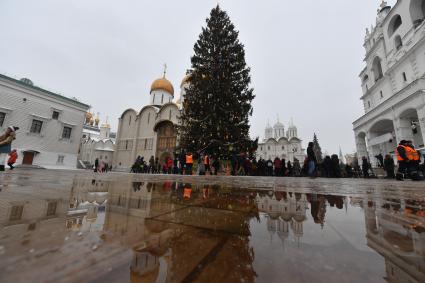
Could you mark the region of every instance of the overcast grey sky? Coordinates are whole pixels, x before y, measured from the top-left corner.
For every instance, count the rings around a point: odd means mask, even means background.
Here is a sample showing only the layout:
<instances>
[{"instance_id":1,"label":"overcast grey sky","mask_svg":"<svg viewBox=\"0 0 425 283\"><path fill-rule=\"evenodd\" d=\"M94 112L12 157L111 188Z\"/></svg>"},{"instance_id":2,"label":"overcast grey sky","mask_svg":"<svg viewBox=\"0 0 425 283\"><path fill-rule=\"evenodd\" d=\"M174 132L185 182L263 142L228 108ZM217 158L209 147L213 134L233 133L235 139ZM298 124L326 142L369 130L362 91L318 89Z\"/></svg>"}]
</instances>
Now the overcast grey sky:
<instances>
[{"instance_id":1,"label":"overcast grey sky","mask_svg":"<svg viewBox=\"0 0 425 283\"><path fill-rule=\"evenodd\" d=\"M108 114L113 130L117 130L118 118L125 109L132 108L139 110L148 103L150 84L162 74L164 62L168 65L167 77L173 84L178 98L180 82L189 66L194 44L212 8L217 4L216 0L145 1L127 0L114 1L104 0L26 0L0 0L0 73L18 78L28 77L37 85L70 97L75 97L92 106L95 112L100 112L102 122ZM252 83L256 96L253 104L254 112L251 121L251 135L263 137L267 120L275 124L277 115L286 127L292 116L305 147L316 131L323 149L330 153L337 153L340 145L344 153L354 152L355 146L351 123L363 113L360 101L361 89L358 75L364 66L363 40L366 28L375 23L376 11L381 1L361 0L220 0L220 5L227 11L240 34L240 40L245 46L247 63L251 67Z\"/></svg>"}]
</instances>

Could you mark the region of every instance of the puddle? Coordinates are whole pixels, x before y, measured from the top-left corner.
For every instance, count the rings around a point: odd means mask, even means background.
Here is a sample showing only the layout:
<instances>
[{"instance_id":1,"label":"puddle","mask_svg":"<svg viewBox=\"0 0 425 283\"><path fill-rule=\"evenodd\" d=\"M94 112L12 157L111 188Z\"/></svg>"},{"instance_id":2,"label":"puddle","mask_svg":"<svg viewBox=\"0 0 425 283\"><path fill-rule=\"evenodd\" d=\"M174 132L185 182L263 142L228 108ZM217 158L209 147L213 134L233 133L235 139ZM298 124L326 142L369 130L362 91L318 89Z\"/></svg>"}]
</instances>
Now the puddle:
<instances>
[{"instance_id":1,"label":"puddle","mask_svg":"<svg viewBox=\"0 0 425 283\"><path fill-rule=\"evenodd\" d=\"M258 189L262 184L241 185L247 180L227 182L186 182L179 178L156 182L140 177L94 178L76 174L63 174L59 183L53 174L42 177L45 187L35 180L37 190L28 184L18 189L13 189L15 180L22 182L22 178L12 178L0 193L0 282L7 282L185 282L425 282L425 194L411 188L408 194L393 186L383 186L382 191L371 188L356 191L355 183L345 183L339 194L321 192L321 183L317 184L317 189L297 188L293 183ZM332 188L332 183L327 182L324 186ZM61 188L55 188L56 182Z\"/></svg>"}]
</instances>

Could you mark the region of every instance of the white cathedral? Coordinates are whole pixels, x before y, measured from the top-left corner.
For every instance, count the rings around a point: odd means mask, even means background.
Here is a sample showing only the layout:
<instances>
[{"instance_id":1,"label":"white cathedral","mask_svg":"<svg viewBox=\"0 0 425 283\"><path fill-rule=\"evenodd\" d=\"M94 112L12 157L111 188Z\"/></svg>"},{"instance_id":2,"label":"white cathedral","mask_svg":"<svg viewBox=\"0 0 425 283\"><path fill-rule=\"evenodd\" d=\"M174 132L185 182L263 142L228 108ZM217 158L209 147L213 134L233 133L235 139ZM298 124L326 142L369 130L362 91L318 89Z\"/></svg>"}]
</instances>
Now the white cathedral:
<instances>
[{"instance_id":1,"label":"white cathedral","mask_svg":"<svg viewBox=\"0 0 425 283\"><path fill-rule=\"evenodd\" d=\"M170 81L165 78L165 70L163 77L156 80L152 83L150 90L150 103L138 111L132 109L128 109L123 112L119 120L115 151L113 161L113 168L119 170L128 170L132 165L138 156L142 156L147 163L151 156L158 157L163 164L167 157L174 157L174 152L177 142L177 134L176 127L179 122L179 118L186 91L188 87L188 76L184 77L180 86L180 97L176 101L174 98L174 88Z\"/></svg>"},{"instance_id":2,"label":"white cathedral","mask_svg":"<svg viewBox=\"0 0 425 283\"><path fill-rule=\"evenodd\" d=\"M258 158L269 159L273 160L277 157L282 159L283 158L287 161L293 162L295 158L302 163L305 157L305 149L302 148L302 140L298 138L297 128L291 119L288 129L285 134L285 128L283 124L279 122L279 118L276 123L272 128L268 122L265 131L265 136L262 143L259 143L256 155Z\"/></svg>"}]
</instances>

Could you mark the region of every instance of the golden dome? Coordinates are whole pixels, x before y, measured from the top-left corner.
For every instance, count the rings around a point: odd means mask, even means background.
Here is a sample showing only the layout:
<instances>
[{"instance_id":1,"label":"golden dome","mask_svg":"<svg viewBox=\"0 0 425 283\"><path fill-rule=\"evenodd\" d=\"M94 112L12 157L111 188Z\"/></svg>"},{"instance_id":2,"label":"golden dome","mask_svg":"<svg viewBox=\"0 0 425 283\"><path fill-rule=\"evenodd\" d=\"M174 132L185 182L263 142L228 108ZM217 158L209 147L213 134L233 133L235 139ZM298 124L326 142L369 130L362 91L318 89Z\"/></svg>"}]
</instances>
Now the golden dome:
<instances>
[{"instance_id":1,"label":"golden dome","mask_svg":"<svg viewBox=\"0 0 425 283\"><path fill-rule=\"evenodd\" d=\"M181 88L184 84L189 83L190 75L186 75L183 79L180 86Z\"/></svg>"},{"instance_id":2,"label":"golden dome","mask_svg":"<svg viewBox=\"0 0 425 283\"><path fill-rule=\"evenodd\" d=\"M169 81L164 77L154 81L151 86L151 92L155 90L162 90L166 91L172 95L173 97L174 95L174 89L170 81Z\"/></svg>"},{"instance_id":3,"label":"golden dome","mask_svg":"<svg viewBox=\"0 0 425 283\"><path fill-rule=\"evenodd\" d=\"M85 116L86 118L86 120L90 120L92 118L92 114L90 112L86 112Z\"/></svg>"}]
</instances>

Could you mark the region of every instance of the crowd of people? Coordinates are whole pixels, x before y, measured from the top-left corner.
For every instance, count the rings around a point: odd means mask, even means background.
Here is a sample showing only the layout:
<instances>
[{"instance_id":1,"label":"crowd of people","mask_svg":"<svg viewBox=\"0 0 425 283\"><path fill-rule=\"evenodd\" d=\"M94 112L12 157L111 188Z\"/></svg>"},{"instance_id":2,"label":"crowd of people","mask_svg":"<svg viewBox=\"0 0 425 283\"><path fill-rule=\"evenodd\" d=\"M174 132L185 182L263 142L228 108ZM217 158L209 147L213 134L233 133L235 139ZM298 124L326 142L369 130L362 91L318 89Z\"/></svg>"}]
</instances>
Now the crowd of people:
<instances>
[{"instance_id":1,"label":"crowd of people","mask_svg":"<svg viewBox=\"0 0 425 283\"><path fill-rule=\"evenodd\" d=\"M170 156L160 161L158 157L151 156L147 162L142 156L138 156L130 170L134 173L167 174L204 175L208 174L213 175L254 176L297 177L308 176L312 178L319 177L333 178L354 177L374 178L376 176L368 158L363 155L361 165L356 162L352 164L344 164L336 154L325 156L322 161L318 162L314 148L314 142L309 142L307 150L307 155L303 163L296 159L292 162L278 157L271 159L256 158L245 153L233 153L231 157L225 160L205 152L174 154L174 159ZM396 173L396 165L391 155L384 156L380 154L374 157L378 160L378 166L384 169L386 173L386 178L391 179L403 180L407 178L414 180L423 180L425 175L425 160L421 164L421 154L413 145L412 141L402 140L395 150L398 168ZM4 171L6 156L8 166L13 169L18 157L17 151L11 146L19 127L10 126L0 137L0 171ZM100 173L112 170L112 166L96 158L93 170Z\"/></svg>"},{"instance_id":2,"label":"crowd of people","mask_svg":"<svg viewBox=\"0 0 425 283\"><path fill-rule=\"evenodd\" d=\"M112 165L110 165L101 160L100 162L98 158L96 158L95 161L93 168L95 173L107 173L108 171L112 171Z\"/></svg>"},{"instance_id":3,"label":"crowd of people","mask_svg":"<svg viewBox=\"0 0 425 283\"><path fill-rule=\"evenodd\" d=\"M254 176L299 177L309 177L313 178L317 177L332 178L375 178L377 177L368 158L363 157L360 165L357 161L353 164L344 164L336 154L325 156L321 162L318 162L314 149L314 144L310 142L307 149L307 155L305 159L302 163L295 158L293 162L277 157L273 159L267 159L251 157L244 153L233 153L229 160L224 160L212 155L203 152L194 154L190 153L175 154L174 158L168 157L161 161L158 157L151 156L148 162L142 156L138 156L130 171L136 173L165 174L204 175L208 174L213 175ZM396 178L400 180L406 177L412 177L412 179L421 179L425 174L425 165L420 163L420 156L411 143L407 141L401 141L402 145L397 148L397 157L399 166L397 176L395 173L396 165L392 156L388 155L382 158L382 167L386 173L386 178Z\"/></svg>"},{"instance_id":4,"label":"crowd of people","mask_svg":"<svg viewBox=\"0 0 425 283\"><path fill-rule=\"evenodd\" d=\"M421 160L420 154L415 148L412 141L401 140L396 150L396 154L398 162L398 169L396 177L397 180L404 180L404 178L410 178L413 180L421 180L425 174L425 160L424 164L420 164Z\"/></svg>"}]
</instances>

